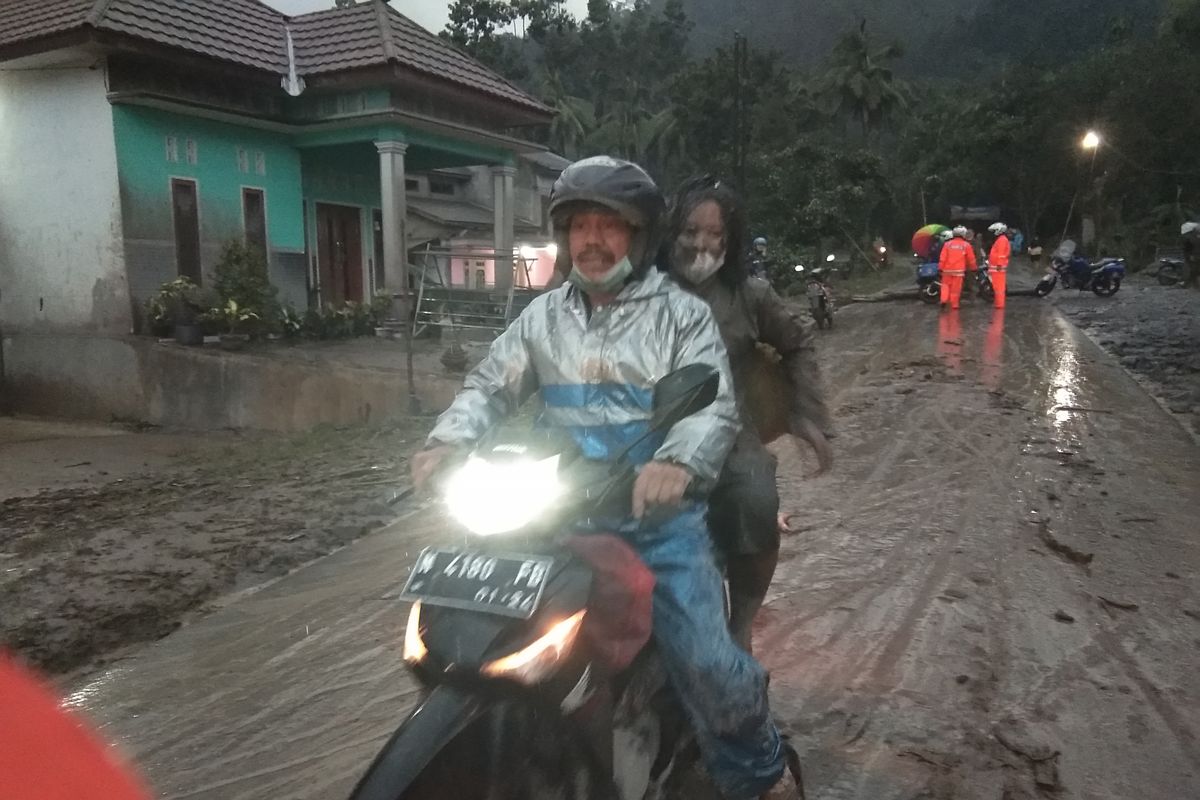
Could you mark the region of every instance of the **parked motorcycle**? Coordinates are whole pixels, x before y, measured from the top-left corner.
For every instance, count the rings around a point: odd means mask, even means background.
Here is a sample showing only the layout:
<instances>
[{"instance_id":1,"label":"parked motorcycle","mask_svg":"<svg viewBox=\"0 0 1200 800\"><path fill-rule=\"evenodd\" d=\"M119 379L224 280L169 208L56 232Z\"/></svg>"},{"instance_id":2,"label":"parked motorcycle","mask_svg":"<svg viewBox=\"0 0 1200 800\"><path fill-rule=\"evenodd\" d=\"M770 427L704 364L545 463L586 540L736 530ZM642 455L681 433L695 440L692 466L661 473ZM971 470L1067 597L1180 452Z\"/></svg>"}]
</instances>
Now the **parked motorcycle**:
<instances>
[{"instance_id":1,"label":"parked motorcycle","mask_svg":"<svg viewBox=\"0 0 1200 800\"><path fill-rule=\"evenodd\" d=\"M1124 259L1106 258L1094 263L1082 255L1076 255L1076 243L1067 239L1051 257L1051 270L1039 283L1035 289L1035 294L1040 297L1048 295L1061 280L1063 288L1072 288L1082 291L1090 290L1099 296L1106 297L1114 295L1119 289L1126 273L1126 263Z\"/></svg>"},{"instance_id":2,"label":"parked motorcycle","mask_svg":"<svg viewBox=\"0 0 1200 800\"><path fill-rule=\"evenodd\" d=\"M917 284L922 301L931 304L937 304L940 300L941 289L939 264L935 262L919 263L917 269Z\"/></svg>"},{"instance_id":3,"label":"parked motorcycle","mask_svg":"<svg viewBox=\"0 0 1200 800\"><path fill-rule=\"evenodd\" d=\"M1185 261L1181 258L1175 257L1161 257L1156 264L1155 276L1160 284L1166 286L1176 285L1184 282L1187 273Z\"/></svg>"},{"instance_id":4,"label":"parked motorcycle","mask_svg":"<svg viewBox=\"0 0 1200 800\"><path fill-rule=\"evenodd\" d=\"M545 430L519 434L490 434L443 483L448 512L466 529L450 543L420 552L402 595L413 600L404 637L403 657L428 692L424 700L398 728L355 788L351 800L516 800L546 796L614 800L650 800L664 797L669 782L694 763L693 739L650 641L652 575L628 544L611 534L572 535L576 520L627 517L636 473L623 456L612 462L588 461L565 432ZM668 374L655 385L650 429L629 451L714 402L720 377L712 368L695 364Z\"/></svg>"},{"instance_id":5,"label":"parked motorcycle","mask_svg":"<svg viewBox=\"0 0 1200 800\"><path fill-rule=\"evenodd\" d=\"M975 286L977 296L988 302L992 302L995 297L995 290L990 278L990 264L985 260L974 273Z\"/></svg>"},{"instance_id":6,"label":"parked motorcycle","mask_svg":"<svg viewBox=\"0 0 1200 800\"><path fill-rule=\"evenodd\" d=\"M807 277L806 292L808 299L811 313L819 329L833 328L833 316L835 305L831 289L824 281L823 269L815 269Z\"/></svg>"}]
</instances>

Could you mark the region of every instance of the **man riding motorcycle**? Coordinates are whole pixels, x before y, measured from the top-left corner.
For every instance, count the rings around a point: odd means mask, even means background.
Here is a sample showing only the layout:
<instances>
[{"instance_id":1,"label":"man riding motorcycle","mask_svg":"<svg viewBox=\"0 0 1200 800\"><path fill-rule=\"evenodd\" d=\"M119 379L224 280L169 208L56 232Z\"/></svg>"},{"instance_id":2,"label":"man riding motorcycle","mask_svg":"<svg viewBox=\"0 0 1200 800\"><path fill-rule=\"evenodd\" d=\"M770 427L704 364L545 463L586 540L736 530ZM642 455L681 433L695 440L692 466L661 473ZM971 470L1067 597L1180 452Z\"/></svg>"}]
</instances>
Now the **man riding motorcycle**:
<instances>
[{"instance_id":1,"label":"man riding motorcycle","mask_svg":"<svg viewBox=\"0 0 1200 800\"><path fill-rule=\"evenodd\" d=\"M714 404L674 425L661 440L635 449L628 457L642 466L633 490L631 517L580 523L580 530L616 533L627 539L656 577L653 598L654 636L669 679L692 726L710 776L728 798L795 798L795 780L784 773L788 752L769 714L765 670L733 641L725 624L722 580L713 558L705 518L707 504L684 497L692 483L714 483L739 429L728 359L709 307L652 268L665 208L661 191L639 166L605 156L580 160L563 171L553 188L550 210L560 257L569 260L568 284L539 296L493 344L488 355L467 378L464 388L438 420L423 451L412 459L413 482L420 487L454 450L472 444L537 391L544 405L539 422L568 430L588 458L613 459L649 428L653 384L664 374L688 364L707 364L720 372L721 384Z\"/></svg>"}]
</instances>

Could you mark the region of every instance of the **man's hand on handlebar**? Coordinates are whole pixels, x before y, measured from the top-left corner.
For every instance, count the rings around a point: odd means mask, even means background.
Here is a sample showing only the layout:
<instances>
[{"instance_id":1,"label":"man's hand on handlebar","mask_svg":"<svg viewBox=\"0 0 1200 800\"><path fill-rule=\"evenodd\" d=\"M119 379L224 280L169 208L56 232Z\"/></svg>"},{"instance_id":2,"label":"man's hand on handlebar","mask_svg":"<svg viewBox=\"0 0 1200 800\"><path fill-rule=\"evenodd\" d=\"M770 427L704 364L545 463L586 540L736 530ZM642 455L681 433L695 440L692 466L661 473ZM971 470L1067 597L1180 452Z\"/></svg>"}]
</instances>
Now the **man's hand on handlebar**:
<instances>
[{"instance_id":1,"label":"man's hand on handlebar","mask_svg":"<svg viewBox=\"0 0 1200 800\"><path fill-rule=\"evenodd\" d=\"M436 472L443 466L447 459L455 453L457 448L451 445L440 444L418 452L412 456L410 464L411 477L415 488L419 490L423 489Z\"/></svg>"},{"instance_id":2,"label":"man's hand on handlebar","mask_svg":"<svg viewBox=\"0 0 1200 800\"><path fill-rule=\"evenodd\" d=\"M649 506L678 506L692 481L692 474L684 467L677 464L659 461L651 461L644 466L638 476L634 485L632 497L632 507L634 518L641 519Z\"/></svg>"}]
</instances>

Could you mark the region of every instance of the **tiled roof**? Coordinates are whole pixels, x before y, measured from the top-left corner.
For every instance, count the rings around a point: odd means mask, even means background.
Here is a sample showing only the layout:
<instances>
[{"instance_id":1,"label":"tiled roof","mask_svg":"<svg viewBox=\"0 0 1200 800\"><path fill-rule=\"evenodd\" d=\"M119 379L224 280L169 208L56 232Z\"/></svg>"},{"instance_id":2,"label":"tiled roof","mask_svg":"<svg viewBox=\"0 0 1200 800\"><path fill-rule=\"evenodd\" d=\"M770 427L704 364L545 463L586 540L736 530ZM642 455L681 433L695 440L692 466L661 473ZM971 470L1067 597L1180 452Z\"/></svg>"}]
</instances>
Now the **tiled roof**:
<instances>
[{"instance_id":1,"label":"tiled roof","mask_svg":"<svg viewBox=\"0 0 1200 800\"><path fill-rule=\"evenodd\" d=\"M132 37L277 74L288 72L286 28L291 27L299 74L311 75L393 63L529 108L546 111L544 106L510 83L379 0L368 0L350 8L326 10L289 19L257 0L0 0L0 47L35 40L44 36L90 28Z\"/></svg>"},{"instance_id":2,"label":"tiled roof","mask_svg":"<svg viewBox=\"0 0 1200 800\"><path fill-rule=\"evenodd\" d=\"M441 38L424 29L386 4L372 0L348 9L333 9L300 16L291 20L299 73L310 75L394 62L419 72L443 79L524 105L544 109L542 105L495 73L472 59Z\"/></svg>"},{"instance_id":3,"label":"tiled roof","mask_svg":"<svg viewBox=\"0 0 1200 800\"><path fill-rule=\"evenodd\" d=\"M110 0L96 26L102 30L119 33L186 50L226 61L280 73L287 71L286 41L282 15L255 0Z\"/></svg>"},{"instance_id":4,"label":"tiled roof","mask_svg":"<svg viewBox=\"0 0 1200 800\"><path fill-rule=\"evenodd\" d=\"M490 231L494 225L494 212L491 206L481 204L462 199L438 199L426 197L416 197L410 194L406 201L410 212L447 227L463 227ZM520 217L515 217L515 225L518 230L538 230L537 226L531 221Z\"/></svg>"},{"instance_id":5,"label":"tiled roof","mask_svg":"<svg viewBox=\"0 0 1200 800\"><path fill-rule=\"evenodd\" d=\"M0 0L0 46L33 39L74 29L83 25L94 5L94 0Z\"/></svg>"}]
</instances>

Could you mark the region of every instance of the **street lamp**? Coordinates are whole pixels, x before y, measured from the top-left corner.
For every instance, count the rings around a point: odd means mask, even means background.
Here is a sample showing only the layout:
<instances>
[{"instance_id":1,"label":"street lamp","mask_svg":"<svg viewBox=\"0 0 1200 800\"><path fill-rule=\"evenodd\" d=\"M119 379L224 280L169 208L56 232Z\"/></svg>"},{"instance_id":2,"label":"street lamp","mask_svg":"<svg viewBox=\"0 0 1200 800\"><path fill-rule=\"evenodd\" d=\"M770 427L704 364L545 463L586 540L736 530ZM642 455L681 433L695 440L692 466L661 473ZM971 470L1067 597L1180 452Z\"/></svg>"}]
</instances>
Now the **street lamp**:
<instances>
[{"instance_id":1,"label":"street lamp","mask_svg":"<svg viewBox=\"0 0 1200 800\"><path fill-rule=\"evenodd\" d=\"M1091 151L1091 161L1089 176L1094 180L1096 156L1102 140L1099 134L1094 130L1089 129L1081 141L1081 147L1086 151ZM1100 181L1095 181L1094 187L1096 203L1096 215L1093 224L1094 245L1099 249L1100 233L1100 219L1102 212L1101 185Z\"/></svg>"}]
</instances>

